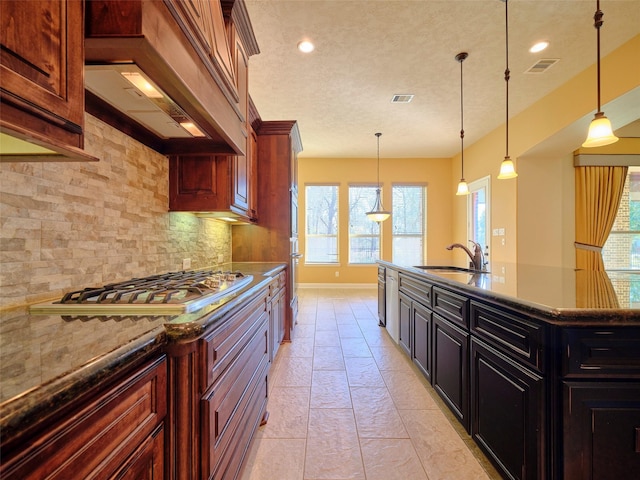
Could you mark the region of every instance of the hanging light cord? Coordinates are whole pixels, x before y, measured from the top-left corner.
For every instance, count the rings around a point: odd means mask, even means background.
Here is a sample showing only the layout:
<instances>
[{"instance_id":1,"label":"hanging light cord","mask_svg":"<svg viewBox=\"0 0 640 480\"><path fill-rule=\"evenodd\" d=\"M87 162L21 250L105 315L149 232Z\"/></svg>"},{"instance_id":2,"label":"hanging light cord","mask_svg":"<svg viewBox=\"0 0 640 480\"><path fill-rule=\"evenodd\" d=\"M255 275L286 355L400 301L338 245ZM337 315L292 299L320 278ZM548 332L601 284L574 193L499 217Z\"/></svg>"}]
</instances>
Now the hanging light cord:
<instances>
[{"instance_id":1,"label":"hanging light cord","mask_svg":"<svg viewBox=\"0 0 640 480\"><path fill-rule=\"evenodd\" d=\"M594 15L594 26L597 31L597 99L598 113L601 113L601 107L600 84L600 28L603 23L603 13L600 9L599 0L597 0L597 6L596 11Z\"/></svg>"},{"instance_id":2,"label":"hanging light cord","mask_svg":"<svg viewBox=\"0 0 640 480\"><path fill-rule=\"evenodd\" d=\"M463 70L462 63L466 57L466 53L464 55L459 53L460 73L460 93L461 127L460 133L461 145L461 178L464 179L464 120L463 97Z\"/></svg>"},{"instance_id":3,"label":"hanging light cord","mask_svg":"<svg viewBox=\"0 0 640 480\"><path fill-rule=\"evenodd\" d=\"M380 189L380 182L379 178L380 166L380 160L379 145L379 141L381 134L382 133L376 133L377 141L377 188Z\"/></svg>"},{"instance_id":4,"label":"hanging light cord","mask_svg":"<svg viewBox=\"0 0 640 480\"><path fill-rule=\"evenodd\" d=\"M505 2L505 40L506 62L506 68L504 74L506 93L506 153L505 158L509 158L509 86L510 72L509 68L508 31L508 0L504 0Z\"/></svg>"}]
</instances>

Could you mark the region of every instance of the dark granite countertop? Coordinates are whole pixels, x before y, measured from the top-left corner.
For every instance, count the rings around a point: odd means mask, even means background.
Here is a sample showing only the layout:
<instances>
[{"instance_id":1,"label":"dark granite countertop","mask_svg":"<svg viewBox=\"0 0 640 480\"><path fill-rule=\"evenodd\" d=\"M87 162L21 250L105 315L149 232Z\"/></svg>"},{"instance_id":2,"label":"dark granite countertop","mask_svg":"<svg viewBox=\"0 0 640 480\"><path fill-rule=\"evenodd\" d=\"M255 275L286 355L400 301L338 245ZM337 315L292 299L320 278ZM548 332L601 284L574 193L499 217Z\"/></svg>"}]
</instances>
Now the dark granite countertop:
<instances>
[{"instance_id":1,"label":"dark granite countertop","mask_svg":"<svg viewBox=\"0 0 640 480\"><path fill-rule=\"evenodd\" d=\"M380 265L422 277L433 282L459 289L473 297L489 300L526 311L554 324L583 325L640 325L640 273L622 272L596 272L553 267L502 263L490 264L487 273L446 272L435 269L426 269L399 265L379 260Z\"/></svg>"},{"instance_id":2,"label":"dark granite countertop","mask_svg":"<svg viewBox=\"0 0 640 480\"><path fill-rule=\"evenodd\" d=\"M90 388L100 383L104 377L125 368L155 350L159 351L167 342L198 336L217 322L223 320L228 312L252 297L255 292L270 282L272 277L284 269L286 265L279 263L235 262L218 267L254 276L251 283L200 312L181 316L75 317L55 315L31 315L27 306L0 311L0 429L5 439L24 425L25 421L32 422Z\"/></svg>"}]
</instances>

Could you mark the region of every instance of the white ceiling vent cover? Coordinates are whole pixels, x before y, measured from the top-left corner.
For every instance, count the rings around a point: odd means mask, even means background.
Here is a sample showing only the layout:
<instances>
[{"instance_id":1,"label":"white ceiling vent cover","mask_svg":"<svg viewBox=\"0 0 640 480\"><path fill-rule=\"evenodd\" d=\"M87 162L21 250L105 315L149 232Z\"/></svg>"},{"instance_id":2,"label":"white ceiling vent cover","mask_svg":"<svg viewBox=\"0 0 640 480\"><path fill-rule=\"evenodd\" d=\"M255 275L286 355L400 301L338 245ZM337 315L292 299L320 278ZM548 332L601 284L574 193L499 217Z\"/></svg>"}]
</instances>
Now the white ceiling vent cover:
<instances>
[{"instance_id":1,"label":"white ceiling vent cover","mask_svg":"<svg viewBox=\"0 0 640 480\"><path fill-rule=\"evenodd\" d=\"M410 94L395 94L397 95L393 95L391 102L392 103L409 103L414 97L414 95Z\"/></svg>"},{"instance_id":2,"label":"white ceiling vent cover","mask_svg":"<svg viewBox=\"0 0 640 480\"><path fill-rule=\"evenodd\" d=\"M556 64L560 59L539 59L535 64L524 72L527 73L537 74L546 72L549 68Z\"/></svg>"}]
</instances>

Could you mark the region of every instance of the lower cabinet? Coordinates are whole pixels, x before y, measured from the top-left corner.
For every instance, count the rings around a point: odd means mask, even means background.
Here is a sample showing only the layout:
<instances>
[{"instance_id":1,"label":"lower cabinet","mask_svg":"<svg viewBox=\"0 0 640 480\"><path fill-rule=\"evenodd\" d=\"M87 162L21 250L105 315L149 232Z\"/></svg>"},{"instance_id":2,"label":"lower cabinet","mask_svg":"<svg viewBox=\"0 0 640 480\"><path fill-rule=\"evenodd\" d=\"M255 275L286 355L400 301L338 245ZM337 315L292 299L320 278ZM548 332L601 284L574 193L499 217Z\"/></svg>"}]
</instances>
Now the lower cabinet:
<instances>
[{"instance_id":1,"label":"lower cabinet","mask_svg":"<svg viewBox=\"0 0 640 480\"><path fill-rule=\"evenodd\" d=\"M412 361L427 379L431 381L432 324L432 313L429 309L414 301L412 304L411 327L411 335L413 347L411 355Z\"/></svg>"},{"instance_id":2,"label":"lower cabinet","mask_svg":"<svg viewBox=\"0 0 640 480\"><path fill-rule=\"evenodd\" d=\"M168 461L169 480L180 480L184 478L231 480L238 478L253 436L266 414L268 372L270 364L271 338L270 294L278 280L256 292L252 297L222 318L199 338L170 342L167 348L169 359L170 408L168 421L172 455Z\"/></svg>"},{"instance_id":3,"label":"lower cabinet","mask_svg":"<svg viewBox=\"0 0 640 480\"><path fill-rule=\"evenodd\" d=\"M468 367L469 333L454 325L434 312L433 317L433 356L432 381L433 387L468 432L469 430L469 392Z\"/></svg>"},{"instance_id":4,"label":"lower cabinet","mask_svg":"<svg viewBox=\"0 0 640 480\"><path fill-rule=\"evenodd\" d=\"M3 445L0 475L1 479L80 479L88 478L155 479L164 478L165 418L166 412L167 362L165 356L148 361L115 382L106 381L106 386L99 391L78 397L75 406L36 427L37 432L17 439L16 445Z\"/></svg>"},{"instance_id":5,"label":"lower cabinet","mask_svg":"<svg viewBox=\"0 0 640 480\"><path fill-rule=\"evenodd\" d=\"M411 317L412 301L408 296L400 292L399 295L399 323L398 342L401 348L404 350L406 354L410 356L412 345L410 324L411 326Z\"/></svg>"},{"instance_id":6,"label":"lower cabinet","mask_svg":"<svg viewBox=\"0 0 640 480\"><path fill-rule=\"evenodd\" d=\"M543 377L513 362L505 355L473 337L471 343L471 416L472 420L471 433L473 438L501 472L505 478L522 479L533 479L546 478L545 467L547 460L544 449L545 421L545 390Z\"/></svg>"},{"instance_id":7,"label":"lower cabinet","mask_svg":"<svg viewBox=\"0 0 640 480\"><path fill-rule=\"evenodd\" d=\"M564 456L564 479L581 480L634 480L640 477L640 382L627 383L626 382L563 382L564 423L563 434Z\"/></svg>"},{"instance_id":8,"label":"lower cabinet","mask_svg":"<svg viewBox=\"0 0 640 480\"><path fill-rule=\"evenodd\" d=\"M275 358L280 345L284 337L286 325L286 303L285 274L281 272L282 280L282 286L280 286L278 282L274 287L271 294L270 327L270 350L269 357L271 362Z\"/></svg>"}]
</instances>

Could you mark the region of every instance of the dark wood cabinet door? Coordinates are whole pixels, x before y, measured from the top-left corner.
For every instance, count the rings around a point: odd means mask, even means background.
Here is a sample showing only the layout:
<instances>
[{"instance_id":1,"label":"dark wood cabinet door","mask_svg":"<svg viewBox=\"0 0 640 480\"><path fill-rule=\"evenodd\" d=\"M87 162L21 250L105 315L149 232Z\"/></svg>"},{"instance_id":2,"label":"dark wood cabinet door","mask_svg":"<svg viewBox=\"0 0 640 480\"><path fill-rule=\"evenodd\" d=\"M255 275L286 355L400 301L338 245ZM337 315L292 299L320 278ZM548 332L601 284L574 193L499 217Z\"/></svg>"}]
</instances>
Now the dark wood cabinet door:
<instances>
[{"instance_id":1,"label":"dark wood cabinet door","mask_svg":"<svg viewBox=\"0 0 640 480\"><path fill-rule=\"evenodd\" d=\"M433 349L432 382L434 388L468 432L469 430L469 390L468 367L469 334L433 312Z\"/></svg>"},{"instance_id":2,"label":"dark wood cabinet door","mask_svg":"<svg viewBox=\"0 0 640 480\"><path fill-rule=\"evenodd\" d=\"M471 433L473 438L506 478L529 480L546 478L545 466L549 463L545 457L544 436L546 431L545 426L544 378L508 359L505 355L472 337L471 344L471 410L472 420Z\"/></svg>"},{"instance_id":3,"label":"dark wood cabinet door","mask_svg":"<svg viewBox=\"0 0 640 480\"><path fill-rule=\"evenodd\" d=\"M50 141L55 145L83 148L84 100L83 67L84 63L83 32L83 2L78 0L70 1L48 0L31 1L17 0L2 0L0 22L0 96L2 103L2 117L0 121L3 130L44 141Z\"/></svg>"},{"instance_id":4,"label":"dark wood cabinet door","mask_svg":"<svg viewBox=\"0 0 640 480\"><path fill-rule=\"evenodd\" d=\"M412 306L412 333L413 347L412 360L427 379L431 382L431 334L432 312L415 301Z\"/></svg>"},{"instance_id":5,"label":"dark wood cabinet door","mask_svg":"<svg viewBox=\"0 0 640 480\"><path fill-rule=\"evenodd\" d=\"M400 292L399 297L399 340L398 340L400 347L404 350L407 355L411 356L411 331L410 333L412 303L411 299Z\"/></svg>"},{"instance_id":6,"label":"dark wood cabinet door","mask_svg":"<svg viewBox=\"0 0 640 480\"><path fill-rule=\"evenodd\" d=\"M640 383L612 382L576 382L563 382L564 411L563 446L564 468L564 478L574 480L636 480L640 474Z\"/></svg>"}]
</instances>

